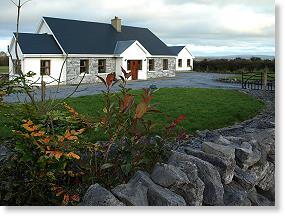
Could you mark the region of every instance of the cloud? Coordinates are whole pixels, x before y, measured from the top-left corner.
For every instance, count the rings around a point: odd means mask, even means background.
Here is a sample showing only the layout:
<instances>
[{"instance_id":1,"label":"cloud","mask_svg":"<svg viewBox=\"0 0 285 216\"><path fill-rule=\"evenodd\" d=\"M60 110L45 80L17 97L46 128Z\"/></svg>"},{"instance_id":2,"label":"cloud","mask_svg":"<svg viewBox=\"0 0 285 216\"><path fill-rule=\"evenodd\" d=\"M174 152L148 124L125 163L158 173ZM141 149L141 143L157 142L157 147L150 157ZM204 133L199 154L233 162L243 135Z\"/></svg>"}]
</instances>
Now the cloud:
<instances>
[{"instance_id":1,"label":"cloud","mask_svg":"<svg viewBox=\"0 0 285 216\"><path fill-rule=\"evenodd\" d=\"M249 46L243 47L245 46L215 46L195 45L189 45L190 49L194 56L215 56L234 55L241 55L239 54L248 55L274 55L275 50L274 47L270 46L259 47L255 46Z\"/></svg>"},{"instance_id":2,"label":"cloud","mask_svg":"<svg viewBox=\"0 0 285 216\"><path fill-rule=\"evenodd\" d=\"M270 47L274 48L275 44L275 9L274 0L198 0L157 0L153 1L145 0L138 0L134 1L126 0L120 0L119 4L117 0L48 0L32 0L23 7L21 18L21 26L20 30L23 32L34 32L42 16L49 16L109 23L111 18L116 15L122 18L123 24L137 26L146 27L150 29L166 43L171 44L191 44L216 47L223 46L231 46L234 48L248 46ZM10 37L15 29L16 9L12 3L8 0L1 0L0 17L0 40L5 40ZM239 49L242 51L246 49Z\"/></svg>"},{"instance_id":3,"label":"cloud","mask_svg":"<svg viewBox=\"0 0 285 216\"><path fill-rule=\"evenodd\" d=\"M2 39L4 40L0 40L0 51L5 51L6 52L7 51L7 47L10 43L10 39Z\"/></svg>"}]
</instances>

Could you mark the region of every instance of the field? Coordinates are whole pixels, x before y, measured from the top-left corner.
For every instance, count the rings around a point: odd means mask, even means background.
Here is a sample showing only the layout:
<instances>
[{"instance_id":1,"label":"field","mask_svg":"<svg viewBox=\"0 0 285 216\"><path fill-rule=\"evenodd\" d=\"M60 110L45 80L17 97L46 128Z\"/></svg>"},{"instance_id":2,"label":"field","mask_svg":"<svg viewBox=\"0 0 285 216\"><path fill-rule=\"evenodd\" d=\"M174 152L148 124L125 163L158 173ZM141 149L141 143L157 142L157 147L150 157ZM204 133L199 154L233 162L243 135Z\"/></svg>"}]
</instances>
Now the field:
<instances>
[{"instance_id":1,"label":"field","mask_svg":"<svg viewBox=\"0 0 285 216\"><path fill-rule=\"evenodd\" d=\"M3 74L8 73L9 67L7 66L0 66L0 74Z\"/></svg>"}]
</instances>

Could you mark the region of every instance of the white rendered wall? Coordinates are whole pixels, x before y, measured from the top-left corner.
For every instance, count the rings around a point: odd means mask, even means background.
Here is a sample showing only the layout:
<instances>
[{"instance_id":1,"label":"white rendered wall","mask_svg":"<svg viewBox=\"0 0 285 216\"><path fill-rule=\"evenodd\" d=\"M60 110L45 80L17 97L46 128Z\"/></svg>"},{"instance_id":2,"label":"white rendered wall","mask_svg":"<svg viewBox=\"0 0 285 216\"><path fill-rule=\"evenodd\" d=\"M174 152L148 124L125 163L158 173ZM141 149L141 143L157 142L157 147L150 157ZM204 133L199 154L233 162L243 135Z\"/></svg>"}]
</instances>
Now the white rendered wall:
<instances>
[{"instance_id":1,"label":"white rendered wall","mask_svg":"<svg viewBox=\"0 0 285 216\"><path fill-rule=\"evenodd\" d=\"M51 58L25 58L23 61L22 65L22 69L24 73L29 73L27 72L31 71L37 74L31 79L33 82L37 82L36 81L40 83L40 79L38 78L41 78L40 73L40 61L43 60L50 60L50 75L51 77L44 75L43 78L45 82L49 85L57 85L57 82L53 79L59 79L60 74L62 66L64 62L64 58L57 57L53 57ZM66 78L66 65L64 65L60 81L63 82L60 84L65 84Z\"/></svg>"},{"instance_id":2,"label":"white rendered wall","mask_svg":"<svg viewBox=\"0 0 285 216\"><path fill-rule=\"evenodd\" d=\"M185 47L180 51L180 52L177 57L176 62L176 70L179 71L183 71L192 70L193 68L193 57L188 51ZM178 67L178 59L182 59L182 67ZM187 67L187 59L190 59L190 63L191 67Z\"/></svg>"},{"instance_id":3,"label":"white rendered wall","mask_svg":"<svg viewBox=\"0 0 285 216\"><path fill-rule=\"evenodd\" d=\"M142 70L139 70L138 73L138 79L142 80L146 80L147 78L147 54L140 46L137 42L135 42L127 49L123 52L121 56L123 56L122 63L123 68L127 71L127 61L130 60L141 60L142 62ZM131 79L131 78L132 77L128 78ZM129 70L128 72L130 72Z\"/></svg>"},{"instance_id":4,"label":"white rendered wall","mask_svg":"<svg viewBox=\"0 0 285 216\"><path fill-rule=\"evenodd\" d=\"M122 74L121 70L122 62L123 62L122 58L116 58L116 62L115 60L116 64L116 77L119 78L119 76L123 75Z\"/></svg>"},{"instance_id":5,"label":"white rendered wall","mask_svg":"<svg viewBox=\"0 0 285 216\"><path fill-rule=\"evenodd\" d=\"M10 55L9 56L9 78L10 80L14 78L12 77L18 76L14 74L13 67L12 59L15 59L16 59L15 43L15 39L14 38L10 46L10 51L12 58L11 60ZM17 46L18 56L22 63L23 57L22 53L19 47L19 45ZM21 68L23 71L23 63L21 64L22 68Z\"/></svg>"}]
</instances>

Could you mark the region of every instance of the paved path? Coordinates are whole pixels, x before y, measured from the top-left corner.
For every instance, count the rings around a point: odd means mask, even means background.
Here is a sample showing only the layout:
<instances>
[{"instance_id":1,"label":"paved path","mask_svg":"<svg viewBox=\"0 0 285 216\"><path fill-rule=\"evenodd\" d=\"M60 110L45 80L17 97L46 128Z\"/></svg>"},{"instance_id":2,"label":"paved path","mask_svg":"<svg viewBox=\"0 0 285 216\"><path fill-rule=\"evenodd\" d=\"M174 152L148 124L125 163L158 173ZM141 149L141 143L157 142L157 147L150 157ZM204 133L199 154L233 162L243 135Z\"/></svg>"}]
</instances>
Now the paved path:
<instances>
[{"instance_id":1,"label":"paved path","mask_svg":"<svg viewBox=\"0 0 285 216\"><path fill-rule=\"evenodd\" d=\"M130 88L135 89L148 88L151 84L155 84L159 88L175 88L179 87L202 88L217 88L232 89L236 89L240 88L240 84L223 83L216 81L216 79L228 76L231 76L227 74L206 73L192 72L190 73L177 73L175 78L154 79L150 80L142 81L130 81L127 86ZM89 95L97 94L103 92L101 91L106 89L102 83L97 83L93 84L84 84L79 87L77 91L73 96L74 97ZM57 98L64 98L70 94L74 90L75 86L61 86L57 95ZM9 102L18 102L19 100L24 103L26 96L21 94L16 95L10 95L3 100ZM48 87L47 92L47 98L50 98L54 97L56 91L56 87ZM119 89L117 85L112 88L115 92ZM37 95L39 99L39 90Z\"/></svg>"}]
</instances>

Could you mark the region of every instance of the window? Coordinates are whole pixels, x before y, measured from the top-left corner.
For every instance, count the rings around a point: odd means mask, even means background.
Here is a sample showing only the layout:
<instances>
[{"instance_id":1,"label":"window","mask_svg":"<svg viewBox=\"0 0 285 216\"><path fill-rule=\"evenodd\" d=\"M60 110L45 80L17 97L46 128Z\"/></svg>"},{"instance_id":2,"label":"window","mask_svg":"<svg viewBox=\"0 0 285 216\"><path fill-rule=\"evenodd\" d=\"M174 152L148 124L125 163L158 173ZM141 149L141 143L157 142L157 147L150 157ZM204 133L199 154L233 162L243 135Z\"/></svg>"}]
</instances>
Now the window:
<instances>
[{"instance_id":1,"label":"window","mask_svg":"<svg viewBox=\"0 0 285 216\"><path fill-rule=\"evenodd\" d=\"M182 59L178 59L178 67L182 67Z\"/></svg>"},{"instance_id":2,"label":"window","mask_svg":"<svg viewBox=\"0 0 285 216\"><path fill-rule=\"evenodd\" d=\"M89 71L89 60L80 60L80 73L87 73L88 75Z\"/></svg>"},{"instance_id":3,"label":"window","mask_svg":"<svg viewBox=\"0 0 285 216\"><path fill-rule=\"evenodd\" d=\"M168 70L168 59L163 59L163 70Z\"/></svg>"},{"instance_id":4,"label":"window","mask_svg":"<svg viewBox=\"0 0 285 216\"><path fill-rule=\"evenodd\" d=\"M19 60L14 59L12 60L13 62L13 73L16 74L20 74L21 68L21 60L17 61Z\"/></svg>"},{"instance_id":5,"label":"window","mask_svg":"<svg viewBox=\"0 0 285 216\"><path fill-rule=\"evenodd\" d=\"M154 71L154 59L149 59L149 71Z\"/></svg>"},{"instance_id":6,"label":"window","mask_svg":"<svg viewBox=\"0 0 285 216\"><path fill-rule=\"evenodd\" d=\"M139 60L138 63L138 70L142 70L142 60Z\"/></svg>"},{"instance_id":7,"label":"window","mask_svg":"<svg viewBox=\"0 0 285 216\"><path fill-rule=\"evenodd\" d=\"M191 67L191 59L187 59L187 67Z\"/></svg>"},{"instance_id":8,"label":"window","mask_svg":"<svg viewBox=\"0 0 285 216\"><path fill-rule=\"evenodd\" d=\"M131 70L131 62L135 61L138 62L138 70L142 70L142 60L128 60L127 63L127 70Z\"/></svg>"},{"instance_id":9,"label":"window","mask_svg":"<svg viewBox=\"0 0 285 216\"><path fill-rule=\"evenodd\" d=\"M50 60L41 60L40 63L40 74L43 75L50 75Z\"/></svg>"},{"instance_id":10,"label":"window","mask_svg":"<svg viewBox=\"0 0 285 216\"><path fill-rule=\"evenodd\" d=\"M98 73L106 73L106 59L99 59L98 62Z\"/></svg>"}]
</instances>

